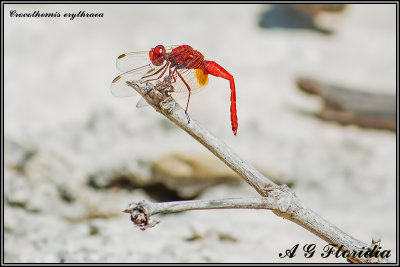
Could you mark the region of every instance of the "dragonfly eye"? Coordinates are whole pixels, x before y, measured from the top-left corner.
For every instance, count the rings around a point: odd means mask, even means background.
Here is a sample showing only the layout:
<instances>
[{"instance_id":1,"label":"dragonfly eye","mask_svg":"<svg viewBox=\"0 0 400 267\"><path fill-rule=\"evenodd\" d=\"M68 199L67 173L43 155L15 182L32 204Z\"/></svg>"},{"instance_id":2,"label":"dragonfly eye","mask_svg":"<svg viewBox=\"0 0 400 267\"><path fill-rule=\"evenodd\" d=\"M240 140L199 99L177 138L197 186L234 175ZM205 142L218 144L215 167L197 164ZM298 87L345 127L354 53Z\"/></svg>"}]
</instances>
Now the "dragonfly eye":
<instances>
[{"instance_id":1,"label":"dragonfly eye","mask_svg":"<svg viewBox=\"0 0 400 267\"><path fill-rule=\"evenodd\" d=\"M149 52L149 56L151 61L153 65L158 66L162 65L164 62L166 58L166 50L164 46L162 45L157 45L156 47L151 49Z\"/></svg>"}]
</instances>

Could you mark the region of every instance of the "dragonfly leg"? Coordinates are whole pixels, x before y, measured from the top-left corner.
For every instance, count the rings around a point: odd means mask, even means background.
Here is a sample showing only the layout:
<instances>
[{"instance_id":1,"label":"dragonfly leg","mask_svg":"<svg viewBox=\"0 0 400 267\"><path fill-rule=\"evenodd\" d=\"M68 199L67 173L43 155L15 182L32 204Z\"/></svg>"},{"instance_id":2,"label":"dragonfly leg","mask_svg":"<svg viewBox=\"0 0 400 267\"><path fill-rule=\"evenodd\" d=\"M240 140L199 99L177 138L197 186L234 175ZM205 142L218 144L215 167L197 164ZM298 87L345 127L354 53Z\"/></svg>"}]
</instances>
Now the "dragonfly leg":
<instances>
[{"instance_id":1,"label":"dragonfly leg","mask_svg":"<svg viewBox=\"0 0 400 267\"><path fill-rule=\"evenodd\" d=\"M189 92L188 98L187 105L185 112L187 115L188 106L191 94L191 90L188 84L187 83L181 75L176 69L175 71L183 82L187 88Z\"/></svg>"},{"instance_id":2,"label":"dragonfly leg","mask_svg":"<svg viewBox=\"0 0 400 267\"><path fill-rule=\"evenodd\" d=\"M154 86L150 83L147 81L145 83L145 89L147 93L146 94L154 88Z\"/></svg>"},{"instance_id":3,"label":"dragonfly leg","mask_svg":"<svg viewBox=\"0 0 400 267\"><path fill-rule=\"evenodd\" d=\"M161 78L165 73L166 70L169 69L168 67L170 63L168 61L165 65L154 73L142 77L144 80L144 78L148 78L153 76L161 72L161 73L157 78L153 78L145 81L148 81L146 82L157 80Z\"/></svg>"},{"instance_id":4,"label":"dragonfly leg","mask_svg":"<svg viewBox=\"0 0 400 267\"><path fill-rule=\"evenodd\" d=\"M145 96L149 94L152 89L149 83L146 81L145 86L146 93L144 94Z\"/></svg>"},{"instance_id":5,"label":"dragonfly leg","mask_svg":"<svg viewBox=\"0 0 400 267\"><path fill-rule=\"evenodd\" d=\"M176 72L187 88L189 92L187 104L187 106L185 110L185 113L187 117L188 121L188 123L190 123L190 119L187 112L190 98L191 94L191 90L190 87L179 72L175 68L174 72Z\"/></svg>"},{"instance_id":6,"label":"dragonfly leg","mask_svg":"<svg viewBox=\"0 0 400 267\"><path fill-rule=\"evenodd\" d=\"M189 125L190 122L190 118L188 113L186 113L186 117Z\"/></svg>"}]
</instances>

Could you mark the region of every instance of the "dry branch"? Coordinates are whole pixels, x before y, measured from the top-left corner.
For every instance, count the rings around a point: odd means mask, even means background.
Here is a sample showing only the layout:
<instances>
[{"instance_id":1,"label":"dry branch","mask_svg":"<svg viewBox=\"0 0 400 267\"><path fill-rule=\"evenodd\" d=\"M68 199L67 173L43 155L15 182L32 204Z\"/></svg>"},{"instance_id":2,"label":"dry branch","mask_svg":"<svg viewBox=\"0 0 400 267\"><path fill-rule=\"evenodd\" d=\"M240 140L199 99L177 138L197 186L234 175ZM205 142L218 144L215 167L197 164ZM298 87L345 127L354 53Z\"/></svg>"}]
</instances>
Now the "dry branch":
<instances>
[{"instance_id":1,"label":"dry branch","mask_svg":"<svg viewBox=\"0 0 400 267\"><path fill-rule=\"evenodd\" d=\"M143 230L149 227L154 226L157 222L149 218L153 215L163 213L179 212L188 210L205 209L247 208L250 209L268 209L273 211L277 215L281 217L292 221L318 236L330 244L334 244L338 247L342 245L342 250L355 251L367 250L369 246L347 234L324 219L319 215L305 206L289 188L285 185L279 186L274 183L263 175L229 148L226 144L217 138L193 119L189 117L176 101L168 95L174 89L170 86L164 86L155 90L153 85L149 83L142 84L131 81L126 83L140 93L155 110L165 116L185 131L202 144L221 160L238 174L260 194L260 198L227 199L206 201L201 200L189 201L154 203L144 201L137 203L132 203L123 211L131 214L132 221ZM367 262L371 260L370 258L356 258L348 257L348 260L355 262Z\"/></svg>"}]
</instances>

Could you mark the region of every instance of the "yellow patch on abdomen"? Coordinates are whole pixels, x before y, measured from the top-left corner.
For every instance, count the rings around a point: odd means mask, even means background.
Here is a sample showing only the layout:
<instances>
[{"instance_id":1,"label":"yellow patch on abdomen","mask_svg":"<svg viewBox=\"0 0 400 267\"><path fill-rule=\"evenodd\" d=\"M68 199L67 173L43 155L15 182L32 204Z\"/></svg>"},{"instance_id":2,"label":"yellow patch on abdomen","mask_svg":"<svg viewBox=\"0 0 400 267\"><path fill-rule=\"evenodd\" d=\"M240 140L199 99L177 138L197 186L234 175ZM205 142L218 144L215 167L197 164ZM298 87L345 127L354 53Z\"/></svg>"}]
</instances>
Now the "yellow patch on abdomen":
<instances>
[{"instance_id":1,"label":"yellow patch on abdomen","mask_svg":"<svg viewBox=\"0 0 400 267\"><path fill-rule=\"evenodd\" d=\"M208 81L208 74L203 72L204 71L200 69L196 69L196 77L198 84L202 87L207 85Z\"/></svg>"}]
</instances>

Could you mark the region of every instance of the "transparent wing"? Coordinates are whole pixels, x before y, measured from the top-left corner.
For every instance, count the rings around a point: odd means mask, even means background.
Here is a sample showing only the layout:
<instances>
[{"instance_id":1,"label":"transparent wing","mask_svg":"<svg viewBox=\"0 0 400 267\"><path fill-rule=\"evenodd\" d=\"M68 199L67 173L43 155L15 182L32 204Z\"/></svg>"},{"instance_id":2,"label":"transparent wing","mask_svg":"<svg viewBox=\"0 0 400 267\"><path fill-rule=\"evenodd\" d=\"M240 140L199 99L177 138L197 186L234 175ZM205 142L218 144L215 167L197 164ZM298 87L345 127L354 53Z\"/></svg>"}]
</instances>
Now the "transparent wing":
<instances>
[{"instance_id":1,"label":"transparent wing","mask_svg":"<svg viewBox=\"0 0 400 267\"><path fill-rule=\"evenodd\" d=\"M126 72L135 68L139 66L142 66L150 63L149 54L150 49L146 51L142 51L130 52L122 54L117 58L116 63L117 69L122 72ZM165 46L167 52L169 52L174 48L178 47L177 45L173 45L171 46Z\"/></svg>"},{"instance_id":2,"label":"transparent wing","mask_svg":"<svg viewBox=\"0 0 400 267\"><path fill-rule=\"evenodd\" d=\"M178 73L174 74L174 79L176 80L172 84L174 88L174 93L172 93L173 96L176 95L176 97L181 97L178 95L182 95L189 94L188 86L189 86L191 94L194 94L198 92L206 86L208 82L208 75L206 74L203 76L200 75L200 78L198 72L202 72L202 70L192 69L183 69L181 70L177 70Z\"/></svg>"},{"instance_id":3,"label":"transparent wing","mask_svg":"<svg viewBox=\"0 0 400 267\"><path fill-rule=\"evenodd\" d=\"M128 71L118 76L112 81L110 89L113 95L119 97L126 97L136 95L138 94L134 89L126 84L127 81L140 81L145 82L145 80L142 80L142 77L150 74L155 72L163 66L157 67L151 64L147 64L147 65Z\"/></svg>"},{"instance_id":4,"label":"transparent wing","mask_svg":"<svg viewBox=\"0 0 400 267\"><path fill-rule=\"evenodd\" d=\"M149 105L147 101L142 97L137 103L136 107L139 108L147 107Z\"/></svg>"},{"instance_id":5,"label":"transparent wing","mask_svg":"<svg viewBox=\"0 0 400 267\"><path fill-rule=\"evenodd\" d=\"M117 58L116 63L117 69L124 73L115 78L112 82L111 87L111 91L114 96L121 97L126 97L130 96L137 95L137 92L132 88L126 85L126 81L136 81L143 80L143 82L148 81L152 82L164 77L169 74L166 70L165 73L157 72L165 66L165 64L161 66L155 66L150 62L149 55L149 51L140 51L138 52L131 52L122 54ZM169 51L178 46L167 46L165 50Z\"/></svg>"},{"instance_id":6,"label":"transparent wing","mask_svg":"<svg viewBox=\"0 0 400 267\"><path fill-rule=\"evenodd\" d=\"M195 94L201 91L205 87L206 83L199 83L198 79L196 76L196 70L190 69L183 69L177 71L181 74L182 78L176 72L172 77L174 78L169 78L167 82L162 82L158 79L157 83L154 88L156 89L163 85L172 85L174 90L170 95L176 100L184 99L188 99L189 95L189 91L186 84L190 87L190 91L191 95ZM142 97L138 102L136 106L138 108L146 107L148 105L147 101ZM151 77L146 78L142 81L149 81ZM168 77L167 71L162 77Z\"/></svg>"},{"instance_id":7,"label":"transparent wing","mask_svg":"<svg viewBox=\"0 0 400 267\"><path fill-rule=\"evenodd\" d=\"M119 71L124 72L137 68L139 66L143 66L149 64L150 64L149 53L149 51L140 51L138 52L131 52L122 54L117 58L116 62L116 66Z\"/></svg>"}]
</instances>

